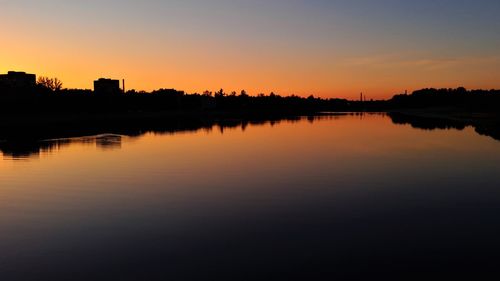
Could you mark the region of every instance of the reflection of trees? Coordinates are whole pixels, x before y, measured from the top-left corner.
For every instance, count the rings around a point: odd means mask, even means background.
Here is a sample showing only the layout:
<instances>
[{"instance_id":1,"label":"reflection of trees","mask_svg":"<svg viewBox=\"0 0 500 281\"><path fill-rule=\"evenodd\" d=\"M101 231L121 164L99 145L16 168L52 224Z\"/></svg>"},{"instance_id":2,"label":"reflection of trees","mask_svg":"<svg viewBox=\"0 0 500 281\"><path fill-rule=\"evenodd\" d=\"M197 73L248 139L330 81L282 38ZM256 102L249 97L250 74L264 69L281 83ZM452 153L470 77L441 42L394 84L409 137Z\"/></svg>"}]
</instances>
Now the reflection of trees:
<instances>
[{"instance_id":1,"label":"reflection of trees","mask_svg":"<svg viewBox=\"0 0 500 281\"><path fill-rule=\"evenodd\" d=\"M23 129L19 131L1 131L0 139L5 139L0 142L0 150L5 157L19 159L33 157L45 152L57 151L62 147L77 143L94 145L99 148L107 150L121 148L123 137L131 138L138 137L151 132L158 135L174 134L182 132L194 132L203 131L209 133L216 131L223 132L232 129L240 129L244 131L253 126L278 125L284 122L293 123L304 121L313 123L322 120L335 120L347 115L361 117L367 113L335 113L322 115L306 116L251 118L242 119L194 118L188 118L184 117L153 120L147 120L147 122L131 122L124 125L121 121L115 123L111 122L98 126L94 124L82 124L78 127L72 125L69 129L61 126L54 129L41 131ZM448 129L462 130L468 125L474 126L478 134L489 136L500 141L500 128L495 124L483 124L439 118L418 117L397 113L387 113L394 124L402 125L409 124L414 128L427 130ZM86 134L92 137L78 137ZM377 113L384 116L386 113ZM103 132L114 132L109 134Z\"/></svg>"},{"instance_id":2,"label":"reflection of trees","mask_svg":"<svg viewBox=\"0 0 500 281\"><path fill-rule=\"evenodd\" d=\"M121 148L122 139L122 135L104 134L105 135L100 135L88 137L74 138L69 138L45 140L27 139L17 139L0 142L0 149L5 157L15 159L26 159L35 156L37 156L41 153L45 153L59 150L63 147L73 144L95 144L97 148L107 149L105 150Z\"/></svg>"},{"instance_id":3,"label":"reflection of trees","mask_svg":"<svg viewBox=\"0 0 500 281\"><path fill-rule=\"evenodd\" d=\"M476 134L477 133L481 135L488 136L500 141L500 126L496 125L479 125L475 127Z\"/></svg>"},{"instance_id":4,"label":"reflection of trees","mask_svg":"<svg viewBox=\"0 0 500 281\"><path fill-rule=\"evenodd\" d=\"M339 118L339 115L326 115L322 116L298 117L289 117L242 119L179 118L173 118L166 120L158 120L154 121L150 120L144 123L130 123L125 126L121 122L113 123L109 123L104 126L93 126L93 124L82 124L80 128L73 127L69 128L59 127L53 130L35 131L26 130L18 131L14 130L2 138L7 139L0 143L0 149L5 157L16 159L23 159L37 156L41 153L46 152L57 151L62 147L74 144L94 144L99 148L107 150L121 148L123 136L130 138L138 137L150 132L152 132L158 135L173 134L181 132L196 132L202 130L208 132L212 132L214 128L222 132L230 129L240 129L244 131L250 126L259 126L273 124L275 125L284 122L298 122L306 118L311 122L323 119ZM77 137L81 135L93 135L90 137ZM115 132L112 134L103 134L103 132ZM7 134L4 130L3 134Z\"/></svg>"},{"instance_id":5,"label":"reflection of trees","mask_svg":"<svg viewBox=\"0 0 500 281\"><path fill-rule=\"evenodd\" d=\"M418 117L405 114L397 113L388 113L394 124L402 125L409 124L414 128L427 130L446 129L452 129L463 130L467 125L465 122L461 121L452 120L444 118L426 117Z\"/></svg>"},{"instance_id":6,"label":"reflection of trees","mask_svg":"<svg viewBox=\"0 0 500 281\"><path fill-rule=\"evenodd\" d=\"M400 113L388 113L394 124L400 125L404 125L408 124L414 128L426 130L449 129L463 130L468 126L472 126L478 134L488 136L497 140L500 140L500 126L494 122L487 122L479 120L472 120L464 121L445 118L433 117L427 117L417 116Z\"/></svg>"}]
</instances>

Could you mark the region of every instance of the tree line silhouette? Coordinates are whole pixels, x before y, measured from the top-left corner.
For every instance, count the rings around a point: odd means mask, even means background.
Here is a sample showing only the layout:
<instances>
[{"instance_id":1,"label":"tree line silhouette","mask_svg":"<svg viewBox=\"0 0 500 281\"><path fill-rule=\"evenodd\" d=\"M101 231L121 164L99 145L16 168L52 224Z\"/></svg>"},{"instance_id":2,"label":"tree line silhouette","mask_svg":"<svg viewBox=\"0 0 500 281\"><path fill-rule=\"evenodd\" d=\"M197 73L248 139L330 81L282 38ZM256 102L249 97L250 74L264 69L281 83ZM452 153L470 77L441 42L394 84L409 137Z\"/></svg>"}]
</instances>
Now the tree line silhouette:
<instances>
[{"instance_id":1,"label":"tree line silhouette","mask_svg":"<svg viewBox=\"0 0 500 281\"><path fill-rule=\"evenodd\" d=\"M91 90L62 88L63 83L57 78L40 77L35 84L24 87L13 87L0 83L0 139L42 139L50 135L62 133L75 136L109 131L126 130L133 128L139 131L145 128L161 131L166 123L194 120L198 123L209 122L216 120L271 120L297 116L311 116L323 113L340 112L389 112L395 124L410 124L414 127L424 129L453 128L462 129L468 126L474 127L478 133L500 139L500 90L467 90L462 87L454 89L437 89L431 88L418 90L410 94L399 94L388 100L355 101L346 99L290 96L283 96L273 93L253 96L244 91L227 93L222 89L215 92L206 91L202 93L189 94L173 89L161 89L150 92L130 90L125 93L99 94Z\"/></svg>"},{"instance_id":2,"label":"tree line silhouette","mask_svg":"<svg viewBox=\"0 0 500 281\"><path fill-rule=\"evenodd\" d=\"M399 95L395 95L389 102L393 108L415 108L438 107L453 107L464 110L472 110L482 112L500 112L500 90L468 90L462 87L454 89L444 88L442 89L428 88L415 91L410 95L401 94Z\"/></svg>"},{"instance_id":3,"label":"tree line silhouette","mask_svg":"<svg viewBox=\"0 0 500 281\"><path fill-rule=\"evenodd\" d=\"M128 112L183 111L190 112L194 111L221 112L299 114L326 111L384 111L398 109L410 109L436 107L453 107L464 110L499 112L500 98L500 90L467 90L462 87L454 89L435 89L431 88L418 90L410 94L399 94L388 100L368 101L361 101L333 98L321 98L311 95L307 98L294 95L288 96L283 96L273 93L267 94L249 95L244 89L239 93L233 92L227 93L222 89L215 92L207 91L201 93L187 94L183 91L172 89L161 89L150 92L132 90L122 93L107 95L98 95L91 90L75 89L63 89L63 82L57 78L39 77L35 86L19 88L7 87L0 84L0 102L3 106L3 112L46 113L71 112L69 113Z\"/></svg>"},{"instance_id":4,"label":"tree line silhouette","mask_svg":"<svg viewBox=\"0 0 500 281\"><path fill-rule=\"evenodd\" d=\"M242 90L240 94L232 93L228 94L221 90L214 93L207 91L201 94L197 93L190 94L172 89L161 89L149 92L130 90L123 94L109 95L96 95L92 90L66 89L57 89L56 85L44 81L43 85L39 83L35 89L16 90L14 93L0 90L0 101L4 106L4 112L17 112L21 111L41 113L66 112L83 112L81 113L147 111L151 112L160 111L203 111L256 112L281 112L296 113L329 110L341 110L350 108L350 102L343 99L326 99L316 98L312 96L305 98L293 95L284 97L273 93L266 95L251 96Z\"/></svg>"}]
</instances>

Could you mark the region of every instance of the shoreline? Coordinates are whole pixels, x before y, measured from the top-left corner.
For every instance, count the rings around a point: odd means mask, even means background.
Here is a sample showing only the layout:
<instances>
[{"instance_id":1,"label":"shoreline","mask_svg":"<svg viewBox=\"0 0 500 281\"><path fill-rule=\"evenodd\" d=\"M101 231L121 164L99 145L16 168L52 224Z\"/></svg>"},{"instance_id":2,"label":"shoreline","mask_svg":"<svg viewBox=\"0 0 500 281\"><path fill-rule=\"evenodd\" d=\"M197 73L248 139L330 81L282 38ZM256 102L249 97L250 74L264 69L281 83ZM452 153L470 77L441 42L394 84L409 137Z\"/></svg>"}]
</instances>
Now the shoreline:
<instances>
[{"instance_id":1,"label":"shoreline","mask_svg":"<svg viewBox=\"0 0 500 281\"><path fill-rule=\"evenodd\" d=\"M396 123L400 122L412 125L412 127L422 129L433 129L431 123L435 124L434 129L448 129L452 128L461 130L466 127L473 127L478 134L488 136L500 141L500 114L495 112L482 112L462 111L451 108L428 108L426 109L415 109L393 110L388 112L388 114L392 114L393 118Z\"/></svg>"},{"instance_id":2,"label":"shoreline","mask_svg":"<svg viewBox=\"0 0 500 281\"><path fill-rule=\"evenodd\" d=\"M340 112L252 112L223 112L177 111L89 114L79 114L58 113L38 115L0 114L0 150L3 154L18 160L31 155L37 155L41 151L50 149L84 139L88 139L104 147L110 147L120 142L122 137L133 138L152 132L156 134L173 134L183 132L195 132L201 130L218 130L222 132L227 129L238 128L245 130L248 125L254 126L284 122L295 122L306 119L311 122L323 118L365 114L383 114L389 117L394 125L409 125L416 129L427 130L455 129L462 130L468 126L472 126L478 134L487 136L500 142L500 122L497 114L490 114L446 112L431 110L394 110L388 111L368 112L364 111Z\"/></svg>"},{"instance_id":3,"label":"shoreline","mask_svg":"<svg viewBox=\"0 0 500 281\"><path fill-rule=\"evenodd\" d=\"M439 108L382 110L377 112L365 111L316 111L310 110L296 111L292 110L264 111L201 111L197 110L187 111L148 111L94 113L88 112L81 112L27 113L6 113L0 114L0 139L50 139L54 135L62 135L62 137L78 137L84 135L93 135L101 133L111 133L123 131L140 131L184 128L185 127L202 127L216 125L225 125L233 123L272 121L284 120L288 119L293 120L304 117L336 116L350 114L360 114L381 113L389 115L396 124L409 124L416 128L425 129L442 129L451 128L462 129L467 126L473 126L479 134L488 134L492 132L495 139L500 140L500 133L496 132L500 129L500 114L495 112L474 112L442 107Z\"/></svg>"}]
</instances>

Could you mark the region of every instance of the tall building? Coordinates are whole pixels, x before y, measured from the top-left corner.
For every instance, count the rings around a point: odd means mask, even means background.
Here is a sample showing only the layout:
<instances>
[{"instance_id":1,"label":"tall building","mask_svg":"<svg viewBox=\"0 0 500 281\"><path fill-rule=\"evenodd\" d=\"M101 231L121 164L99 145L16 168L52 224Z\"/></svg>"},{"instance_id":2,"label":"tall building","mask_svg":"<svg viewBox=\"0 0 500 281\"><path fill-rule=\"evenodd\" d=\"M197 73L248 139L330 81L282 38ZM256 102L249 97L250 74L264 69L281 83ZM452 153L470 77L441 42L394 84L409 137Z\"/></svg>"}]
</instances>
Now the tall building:
<instances>
[{"instance_id":1,"label":"tall building","mask_svg":"<svg viewBox=\"0 0 500 281\"><path fill-rule=\"evenodd\" d=\"M100 95L114 95L122 93L122 91L120 88L120 82L121 81L110 79L101 78L95 81L94 82L94 93Z\"/></svg>"},{"instance_id":2,"label":"tall building","mask_svg":"<svg viewBox=\"0 0 500 281\"><path fill-rule=\"evenodd\" d=\"M36 75L34 74L28 74L25 72L20 72L10 71L6 74L4 74L0 75L0 87L14 89L27 89L35 87L36 83Z\"/></svg>"}]
</instances>

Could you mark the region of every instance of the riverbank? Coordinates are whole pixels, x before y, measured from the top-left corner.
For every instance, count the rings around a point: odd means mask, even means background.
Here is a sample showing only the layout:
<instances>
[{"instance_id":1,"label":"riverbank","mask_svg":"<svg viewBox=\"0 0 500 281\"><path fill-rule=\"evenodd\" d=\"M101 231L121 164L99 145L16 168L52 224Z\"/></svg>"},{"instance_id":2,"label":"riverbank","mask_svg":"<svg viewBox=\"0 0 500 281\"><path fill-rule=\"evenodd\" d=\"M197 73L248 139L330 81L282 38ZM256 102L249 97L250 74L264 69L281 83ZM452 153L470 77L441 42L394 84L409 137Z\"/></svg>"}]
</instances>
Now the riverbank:
<instances>
[{"instance_id":1,"label":"riverbank","mask_svg":"<svg viewBox=\"0 0 500 281\"><path fill-rule=\"evenodd\" d=\"M395 123L406 123L411 125L416 128L427 129L447 129L451 128L458 129L462 129L468 126L472 126L479 134L489 136L497 140L500 140L500 113L494 112L478 112L466 111L451 107L433 107L435 108L413 109L390 110L389 112Z\"/></svg>"},{"instance_id":2,"label":"riverbank","mask_svg":"<svg viewBox=\"0 0 500 281\"><path fill-rule=\"evenodd\" d=\"M135 112L91 113L64 113L24 114L18 113L0 114L0 139L43 139L61 137L69 137L107 133L114 133L128 135L134 135L146 131L188 130L192 128L202 128L215 125L226 126L236 123L271 121L288 119L292 120L305 116L316 116L317 112L307 111L265 111L261 112L207 111L163 111L145 112L137 111Z\"/></svg>"},{"instance_id":3,"label":"riverbank","mask_svg":"<svg viewBox=\"0 0 500 281\"><path fill-rule=\"evenodd\" d=\"M348 114L340 112L297 111L202 111L195 110L191 111L118 112L110 113L62 113L26 114L18 113L0 114L0 140L30 139L35 140L56 138L75 137L108 133L128 135L137 135L147 131L173 131L206 128L214 125L225 126L243 126L247 123L254 123L285 120L296 120L305 116L313 118L318 116ZM426 129L463 129L468 126L474 127L479 134L488 135L500 141L500 114L492 112L470 112L448 107L449 108L404 109L381 111L387 113L395 124L409 124L415 128ZM353 113L361 114L366 112L360 111Z\"/></svg>"}]
</instances>

